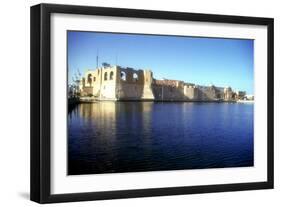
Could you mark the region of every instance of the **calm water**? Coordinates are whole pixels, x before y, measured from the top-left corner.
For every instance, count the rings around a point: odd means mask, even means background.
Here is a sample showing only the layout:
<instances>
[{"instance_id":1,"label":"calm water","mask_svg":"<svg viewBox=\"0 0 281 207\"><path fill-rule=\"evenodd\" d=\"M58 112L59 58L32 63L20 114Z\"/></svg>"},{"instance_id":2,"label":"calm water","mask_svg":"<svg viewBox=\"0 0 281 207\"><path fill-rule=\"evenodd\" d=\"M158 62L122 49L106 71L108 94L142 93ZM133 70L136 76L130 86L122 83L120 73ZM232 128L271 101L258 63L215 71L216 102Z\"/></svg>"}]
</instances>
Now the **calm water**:
<instances>
[{"instance_id":1,"label":"calm water","mask_svg":"<svg viewBox=\"0 0 281 207\"><path fill-rule=\"evenodd\" d=\"M215 168L232 167L253 166L253 104L223 103L164 103L142 102L99 102L101 103L81 104L77 106L68 113L68 175L79 174L110 173L117 172L130 172L164 170Z\"/></svg>"}]
</instances>

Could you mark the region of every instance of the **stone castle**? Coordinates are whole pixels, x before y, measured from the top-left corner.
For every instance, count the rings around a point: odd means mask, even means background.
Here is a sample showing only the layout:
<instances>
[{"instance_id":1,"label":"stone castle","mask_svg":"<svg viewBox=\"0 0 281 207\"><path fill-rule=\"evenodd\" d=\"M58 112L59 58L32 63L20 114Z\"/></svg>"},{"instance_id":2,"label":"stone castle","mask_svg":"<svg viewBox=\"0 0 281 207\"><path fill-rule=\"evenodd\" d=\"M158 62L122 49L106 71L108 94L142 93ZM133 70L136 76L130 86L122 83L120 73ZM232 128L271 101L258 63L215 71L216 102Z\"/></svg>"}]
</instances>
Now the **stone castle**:
<instances>
[{"instance_id":1,"label":"stone castle","mask_svg":"<svg viewBox=\"0 0 281 207\"><path fill-rule=\"evenodd\" d=\"M88 70L78 83L78 89L79 97L83 99L82 97L93 100L110 100L114 101L123 100L139 100L168 101L236 101L242 99L246 96L246 93L242 91L235 92L229 87L218 87L213 85L209 86L202 86L177 80L158 80L153 78L153 74L151 70L136 70L132 68L125 68L118 66L111 66L107 64L102 67L99 67L95 70Z\"/></svg>"}]
</instances>

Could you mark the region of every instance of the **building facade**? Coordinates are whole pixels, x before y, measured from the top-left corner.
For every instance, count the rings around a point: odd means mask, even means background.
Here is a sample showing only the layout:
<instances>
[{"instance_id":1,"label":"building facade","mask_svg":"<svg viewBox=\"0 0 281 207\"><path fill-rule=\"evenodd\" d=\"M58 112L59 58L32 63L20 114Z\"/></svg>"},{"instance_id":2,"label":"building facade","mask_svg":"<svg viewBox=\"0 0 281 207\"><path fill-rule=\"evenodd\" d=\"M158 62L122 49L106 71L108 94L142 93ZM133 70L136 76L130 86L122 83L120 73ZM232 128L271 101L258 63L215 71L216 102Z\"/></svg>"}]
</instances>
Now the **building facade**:
<instances>
[{"instance_id":1,"label":"building facade","mask_svg":"<svg viewBox=\"0 0 281 207\"><path fill-rule=\"evenodd\" d=\"M89 70L81 80L79 85L79 89L82 96L90 96L94 99L101 100L154 100L154 96L151 89L153 78L152 72L149 70L135 70L131 68L122 68L119 66L109 66L107 67L100 67L93 71Z\"/></svg>"},{"instance_id":2,"label":"building facade","mask_svg":"<svg viewBox=\"0 0 281 207\"><path fill-rule=\"evenodd\" d=\"M151 70L136 70L132 68L123 68L119 66L112 66L108 65L104 67L100 67L95 70L88 70L78 84L80 97L87 97L93 100L111 100L115 101L122 100L143 100L166 101L235 101L239 99L243 99L246 93L241 91L235 92L229 87L218 87L213 85L209 86L202 86L177 80L170 80L166 79L162 80L153 79L153 74Z\"/></svg>"}]
</instances>

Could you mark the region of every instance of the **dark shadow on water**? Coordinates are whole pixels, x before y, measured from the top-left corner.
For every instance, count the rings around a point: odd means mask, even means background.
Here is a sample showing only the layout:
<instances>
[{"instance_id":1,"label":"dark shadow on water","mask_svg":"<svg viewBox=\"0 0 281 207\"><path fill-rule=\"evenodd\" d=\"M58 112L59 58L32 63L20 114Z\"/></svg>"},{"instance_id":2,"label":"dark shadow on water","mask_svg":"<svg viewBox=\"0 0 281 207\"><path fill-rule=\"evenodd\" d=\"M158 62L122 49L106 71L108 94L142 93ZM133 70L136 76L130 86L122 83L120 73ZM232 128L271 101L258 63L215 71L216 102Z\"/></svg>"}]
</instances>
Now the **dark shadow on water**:
<instances>
[{"instance_id":1,"label":"dark shadow on water","mask_svg":"<svg viewBox=\"0 0 281 207\"><path fill-rule=\"evenodd\" d=\"M68 114L72 112L73 110L77 108L79 104L68 104Z\"/></svg>"}]
</instances>

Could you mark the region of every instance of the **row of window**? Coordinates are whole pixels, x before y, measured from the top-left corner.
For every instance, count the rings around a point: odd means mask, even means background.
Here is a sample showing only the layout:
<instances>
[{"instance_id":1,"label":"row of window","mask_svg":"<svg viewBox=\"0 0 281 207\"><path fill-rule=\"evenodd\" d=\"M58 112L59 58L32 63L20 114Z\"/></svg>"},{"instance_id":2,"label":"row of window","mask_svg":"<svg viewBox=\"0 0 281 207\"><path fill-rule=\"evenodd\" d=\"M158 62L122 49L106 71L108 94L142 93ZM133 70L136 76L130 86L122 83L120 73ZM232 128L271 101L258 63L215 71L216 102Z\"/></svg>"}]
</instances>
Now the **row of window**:
<instances>
[{"instance_id":1,"label":"row of window","mask_svg":"<svg viewBox=\"0 0 281 207\"><path fill-rule=\"evenodd\" d=\"M126 73L123 71L121 71L120 76L121 80L126 81ZM133 75L133 81L137 81L138 79L138 75L139 74L135 73Z\"/></svg>"},{"instance_id":2,"label":"row of window","mask_svg":"<svg viewBox=\"0 0 281 207\"><path fill-rule=\"evenodd\" d=\"M121 71L120 76L121 80L126 81L126 73L123 71ZM88 83L90 83L91 85L92 81L92 74L89 74L88 77L88 81L87 79ZM113 80L113 79L114 74L112 70L109 75L109 80ZM138 80L138 76L135 72L133 75L133 80L136 81ZM106 71L104 74L104 79L105 81L108 80L108 74ZM96 77L93 77L93 81L95 82L96 81Z\"/></svg>"},{"instance_id":3,"label":"row of window","mask_svg":"<svg viewBox=\"0 0 281 207\"><path fill-rule=\"evenodd\" d=\"M111 71L109 77L110 75L109 79L112 80L113 80L113 75L114 75L113 71ZM106 71L104 75L104 80L108 80L108 76L107 78L108 75Z\"/></svg>"}]
</instances>

